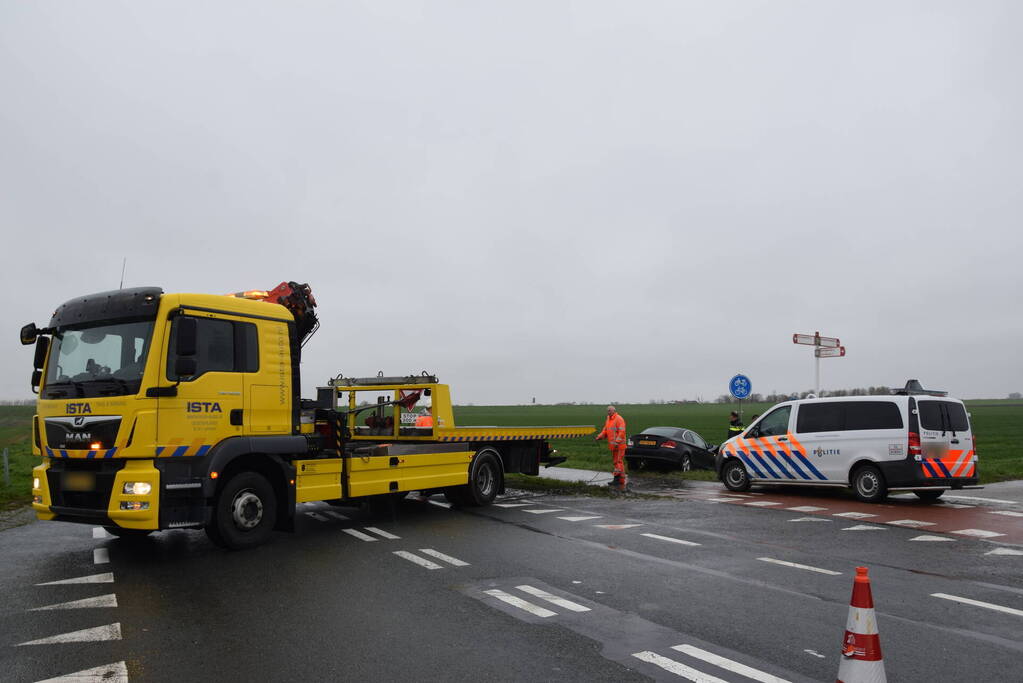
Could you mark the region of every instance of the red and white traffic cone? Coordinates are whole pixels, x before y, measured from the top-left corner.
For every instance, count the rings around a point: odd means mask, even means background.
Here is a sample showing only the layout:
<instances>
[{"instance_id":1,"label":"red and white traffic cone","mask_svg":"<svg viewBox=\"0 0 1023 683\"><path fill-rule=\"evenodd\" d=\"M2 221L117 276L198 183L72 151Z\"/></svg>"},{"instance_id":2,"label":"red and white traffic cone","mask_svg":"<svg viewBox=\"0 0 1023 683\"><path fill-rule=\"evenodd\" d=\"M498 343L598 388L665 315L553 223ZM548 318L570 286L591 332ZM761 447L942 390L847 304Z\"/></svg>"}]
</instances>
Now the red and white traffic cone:
<instances>
[{"instance_id":1,"label":"red and white traffic cone","mask_svg":"<svg viewBox=\"0 0 1023 683\"><path fill-rule=\"evenodd\" d=\"M857 566L842 650L842 656L837 679L838 683L886 683L886 678L867 568Z\"/></svg>"}]
</instances>

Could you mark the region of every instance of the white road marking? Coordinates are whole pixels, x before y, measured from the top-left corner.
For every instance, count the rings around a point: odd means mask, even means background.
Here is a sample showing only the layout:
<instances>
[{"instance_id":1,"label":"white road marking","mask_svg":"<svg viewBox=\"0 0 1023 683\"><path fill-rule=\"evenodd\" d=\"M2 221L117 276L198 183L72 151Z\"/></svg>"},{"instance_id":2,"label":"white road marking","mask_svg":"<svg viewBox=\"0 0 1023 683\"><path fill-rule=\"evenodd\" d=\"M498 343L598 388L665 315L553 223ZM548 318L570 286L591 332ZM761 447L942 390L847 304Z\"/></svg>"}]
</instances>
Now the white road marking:
<instances>
[{"instance_id":1,"label":"white road marking","mask_svg":"<svg viewBox=\"0 0 1023 683\"><path fill-rule=\"evenodd\" d=\"M354 529L349 529L345 528L347 529L342 529L342 531L361 540L369 542L373 542L377 540L377 539L373 537Z\"/></svg>"},{"instance_id":2,"label":"white road marking","mask_svg":"<svg viewBox=\"0 0 1023 683\"><path fill-rule=\"evenodd\" d=\"M448 503L434 500L430 498L427 502L430 504L447 509L449 509L452 507L450 503Z\"/></svg>"},{"instance_id":3,"label":"white road marking","mask_svg":"<svg viewBox=\"0 0 1023 683\"><path fill-rule=\"evenodd\" d=\"M71 632L18 644L17 646L54 644L73 642L89 642L121 640L121 632L119 622L114 624Z\"/></svg>"},{"instance_id":4,"label":"white road marking","mask_svg":"<svg viewBox=\"0 0 1023 683\"><path fill-rule=\"evenodd\" d=\"M569 516L567 517L558 517L558 519L574 522L585 521L599 518L602 516Z\"/></svg>"},{"instance_id":5,"label":"white road marking","mask_svg":"<svg viewBox=\"0 0 1023 683\"><path fill-rule=\"evenodd\" d=\"M442 566L418 556L408 551L395 551L392 553L402 558L431 570L439 569L443 569Z\"/></svg>"},{"instance_id":6,"label":"white road marking","mask_svg":"<svg viewBox=\"0 0 1023 683\"><path fill-rule=\"evenodd\" d=\"M522 507L526 506L535 505L535 503L495 503L494 505L497 507L507 508Z\"/></svg>"},{"instance_id":7,"label":"white road marking","mask_svg":"<svg viewBox=\"0 0 1023 683\"><path fill-rule=\"evenodd\" d=\"M690 546L699 546L702 544L699 543L650 533L643 533L642 536L664 541Z\"/></svg>"},{"instance_id":8,"label":"white road marking","mask_svg":"<svg viewBox=\"0 0 1023 683\"><path fill-rule=\"evenodd\" d=\"M725 503L732 502L741 501L743 498L731 497L718 497L716 498L707 498L706 500L713 502Z\"/></svg>"},{"instance_id":9,"label":"white road marking","mask_svg":"<svg viewBox=\"0 0 1023 683\"><path fill-rule=\"evenodd\" d=\"M549 610L497 589L491 589L483 592L508 604L540 617L545 618L554 616L558 613Z\"/></svg>"},{"instance_id":10,"label":"white road marking","mask_svg":"<svg viewBox=\"0 0 1023 683\"><path fill-rule=\"evenodd\" d=\"M825 655L820 654L813 650L809 649L804 649L804 653L805 652L809 654L818 658L825 658Z\"/></svg>"},{"instance_id":11,"label":"white road marking","mask_svg":"<svg viewBox=\"0 0 1023 683\"><path fill-rule=\"evenodd\" d=\"M885 530L885 528L880 526L866 525L859 525L851 527L843 528L842 531L862 531Z\"/></svg>"},{"instance_id":12,"label":"white road marking","mask_svg":"<svg viewBox=\"0 0 1023 683\"><path fill-rule=\"evenodd\" d=\"M100 596L73 601L55 604L43 607L33 608L27 611L35 611L69 609L96 608L104 608L117 607L116 594L108 594Z\"/></svg>"},{"instance_id":13,"label":"white road marking","mask_svg":"<svg viewBox=\"0 0 1023 683\"><path fill-rule=\"evenodd\" d=\"M823 517L803 517L787 520L790 522L831 522L834 521Z\"/></svg>"},{"instance_id":14,"label":"white road marking","mask_svg":"<svg viewBox=\"0 0 1023 683\"><path fill-rule=\"evenodd\" d=\"M946 503L940 506L944 508L961 509L975 508L975 505L954 504Z\"/></svg>"},{"instance_id":15,"label":"white road marking","mask_svg":"<svg viewBox=\"0 0 1023 683\"><path fill-rule=\"evenodd\" d=\"M92 537L95 539L101 539L112 538L114 537L110 534L102 527L97 526L92 528Z\"/></svg>"},{"instance_id":16,"label":"white road marking","mask_svg":"<svg viewBox=\"0 0 1023 683\"><path fill-rule=\"evenodd\" d=\"M519 585L517 589L568 610L576 612L584 612L591 611L590 608L584 606L552 594L546 591L527 585Z\"/></svg>"},{"instance_id":17,"label":"white road marking","mask_svg":"<svg viewBox=\"0 0 1023 683\"><path fill-rule=\"evenodd\" d=\"M524 512L534 514L542 514L554 512L563 512L563 509L528 509L522 511Z\"/></svg>"},{"instance_id":18,"label":"white road marking","mask_svg":"<svg viewBox=\"0 0 1023 683\"><path fill-rule=\"evenodd\" d=\"M1016 609L994 604L942 593L935 593L930 596L935 597L994 610L1013 615L1023 617L1023 610Z\"/></svg>"},{"instance_id":19,"label":"white road marking","mask_svg":"<svg viewBox=\"0 0 1023 683\"><path fill-rule=\"evenodd\" d=\"M779 502L767 501L755 501L753 502L744 503L744 505L750 506L763 507L783 505Z\"/></svg>"},{"instance_id":20,"label":"white road marking","mask_svg":"<svg viewBox=\"0 0 1023 683\"><path fill-rule=\"evenodd\" d=\"M916 528L936 525L934 523L909 519L903 520L896 520L887 523L889 524Z\"/></svg>"},{"instance_id":21,"label":"white road marking","mask_svg":"<svg viewBox=\"0 0 1023 683\"><path fill-rule=\"evenodd\" d=\"M380 529L376 527L364 527L366 530L376 534L386 539L393 540L397 540L401 537Z\"/></svg>"},{"instance_id":22,"label":"white road marking","mask_svg":"<svg viewBox=\"0 0 1023 683\"><path fill-rule=\"evenodd\" d=\"M854 519L863 519L875 517L879 516L876 514L858 512L845 512L841 513L836 513L832 516Z\"/></svg>"},{"instance_id":23,"label":"white road marking","mask_svg":"<svg viewBox=\"0 0 1023 683\"><path fill-rule=\"evenodd\" d=\"M990 514L996 514L1005 516L1018 517L1023 517L1023 512L1007 511L1009 510L1004 510L1000 511L990 511Z\"/></svg>"},{"instance_id":24,"label":"white road marking","mask_svg":"<svg viewBox=\"0 0 1023 683\"><path fill-rule=\"evenodd\" d=\"M309 517L321 522L326 522L330 521L328 518L322 515L317 512L311 511L306 511L305 514Z\"/></svg>"},{"instance_id":25,"label":"white road marking","mask_svg":"<svg viewBox=\"0 0 1023 683\"><path fill-rule=\"evenodd\" d=\"M953 531L949 533L981 538L992 538L1006 535L1005 534L981 529L970 529L966 529Z\"/></svg>"},{"instance_id":26,"label":"white road marking","mask_svg":"<svg viewBox=\"0 0 1023 683\"><path fill-rule=\"evenodd\" d=\"M69 579L48 582L36 584L38 586L59 585L82 584L113 583L114 578L112 573L99 574Z\"/></svg>"},{"instance_id":27,"label":"white road marking","mask_svg":"<svg viewBox=\"0 0 1023 683\"><path fill-rule=\"evenodd\" d=\"M965 500L972 500L995 503L1010 504L1019 504L1020 501L1005 500L971 496L955 495L945 495L944 499Z\"/></svg>"},{"instance_id":28,"label":"white road marking","mask_svg":"<svg viewBox=\"0 0 1023 683\"><path fill-rule=\"evenodd\" d=\"M1000 547L986 553L984 555L1008 555L1023 556L1023 550L1004 548Z\"/></svg>"},{"instance_id":29,"label":"white road marking","mask_svg":"<svg viewBox=\"0 0 1023 683\"><path fill-rule=\"evenodd\" d=\"M918 541L941 542L953 542L956 540L954 539L942 536L924 535L923 535L909 539L911 541Z\"/></svg>"},{"instance_id":30,"label":"white road marking","mask_svg":"<svg viewBox=\"0 0 1023 683\"><path fill-rule=\"evenodd\" d=\"M794 568L835 576L841 575L843 573L834 571L796 563L765 557L759 557L758 560Z\"/></svg>"},{"instance_id":31,"label":"white road marking","mask_svg":"<svg viewBox=\"0 0 1023 683\"><path fill-rule=\"evenodd\" d=\"M617 525L593 525L600 528L612 530L621 530L641 526L641 524L621 524Z\"/></svg>"},{"instance_id":32,"label":"white road marking","mask_svg":"<svg viewBox=\"0 0 1023 683\"><path fill-rule=\"evenodd\" d=\"M786 680L715 654L687 644L672 646L672 649L709 663L732 672L763 683L789 683Z\"/></svg>"},{"instance_id":33,"label":"white road marking","mask_svg":"<svg viewBox=\"0 0 1023 683\"><path fill-rule=\"evenodd\" d=\"M345 521L349 520L349 518L342 514L335 511L330 510L326 510L322 513L338 520Z\"/></svg>"},{"instance_id":34,"label":"white road marking","mask_svg":"<svg viewBox=\"0 0 1023 683\"><path fill-rule=\"evenodd\" d=\"M722 679L710 675L669 658L662 656L650 651L636 652L632 656L645 662L653 664L680 677L685 678L696 683L728 683Z\"/></svg>"},{"instance_id":35,"label":"white road marking","mask_svg":"<svg viewBox=\"0 0 1023 683\"><path fill-rule=\"evenodd\" d=\"M789 507L784 509L793 511L802 512L812 512L825 511L829 508L824 507L812 506L799 506L795 507Z\"/></svg>"},{"instance_id":36,"label":"white road marking","mask_svg":"<svg viewBox=\"0 0 1023 683\"><path fill-rule=\"evenodd\" d=\"M104 547L105 548L97 548L93 550L93 560L94 564L104 564L109 563L109 553L108 549Z\"/></svg>"},{"instance_id":37,"label":"white road marking","mask_svg":"<svg viewBox=\"0 0 1023 683\"><path fill-rule=\"evenodd\" d=\"M458 567L465 566L469 566L469 563L463 561L435 550L427 548L423 548L419 551Z\"/></svg>"},{"instance_id":38,"label":"white road marking","mask_svg":"<svg viewBox=\"0 0 1023 683\"><path fill-rule=\"evenodd\" d=\"M125 661L113 663L37 682L38 683L128 683L129 679Z\"/></svg>"}]
</instances>

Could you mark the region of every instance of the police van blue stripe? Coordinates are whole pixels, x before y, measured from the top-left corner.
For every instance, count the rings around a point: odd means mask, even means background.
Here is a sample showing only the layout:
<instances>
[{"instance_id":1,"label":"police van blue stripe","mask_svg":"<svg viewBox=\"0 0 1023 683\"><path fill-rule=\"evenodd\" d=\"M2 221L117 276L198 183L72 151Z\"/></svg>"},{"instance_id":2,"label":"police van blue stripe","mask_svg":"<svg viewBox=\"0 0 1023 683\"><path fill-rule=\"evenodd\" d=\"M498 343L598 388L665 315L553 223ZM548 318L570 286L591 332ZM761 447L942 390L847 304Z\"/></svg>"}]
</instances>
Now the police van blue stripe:
<instances>
[{"instance_id":1,"label":"police van blue stripe","mask_svg":"<svg viewBox=\"0 0 1023 683\"><path fill-rule=\"evenodd\" d=\"M934 459L930 460L934 466L935 464L942 472L945 477L950 477L951 474L942 461Z\"/></svg>"},{"instance_id":2,"label":"police van blue stripe","mask_svg":"<svg viewBox=\"0 0 1023 683\"><path fill-rule=\"evenodd\" d=\"M822 480L828 479L801 453L797 451L793 451L793 454L817 477Z\"/></svg>"},{"instance_id":3,"label":"police van blue stripe","mask_svg":"<svg viewBox=\"0 0 1023 683\"><path fill-rule=\"evenodd\" d=\"M756 466L746 452L739 450L736 451L742 460L754 473L758 478L765 478L765 476Z\"/></svg>"},{"instance_id":4,"label":"police van blue stripe","mask_svg":"<svg viewBox=\"0 0 1023 683\"><path fill-rule=\"evenodd\" d=\"M773 454L773 453L765 448L763 452L766 457L770 459L784 476L789 479L795 479L795 476L788 472L777 458Z\"/></svg>"},{"instance_id":5,"label":"police van blue stripe","mask_svg":"<svg viewBox=\"0 0 1023 683\"><path fill-rule=\"evenodd\" d=\"M790 466L799 476L806 480L812 479L802 471L798 466L796 462L783 451L780 450L775 452L778 456L784 460L786 464Z\"/></svg>"},{"instance_id":6,"label":"police van blue stripe","mask_svg":"<svg viewBox=\"0 0 1023 683\"><path fill-rule=\"evenodd\" d=\"M925 459L922 462L923 467L932 475L930 476L936 477L940 476L936 470L936 469L932 467L930 461Z\"/></svg>"},{"instance_id":7,"label":"police van blue stripe","mask_svg":"<svg viewBox=\"0 0 1023 683\"><path fill-rule=\"evenodd\" d=\"M773 478L778 479L782 478L776 473L774 471L766 461L755 451L751 449L750 453L751 457L755 459Z\"/></svg>"}]
</instances>

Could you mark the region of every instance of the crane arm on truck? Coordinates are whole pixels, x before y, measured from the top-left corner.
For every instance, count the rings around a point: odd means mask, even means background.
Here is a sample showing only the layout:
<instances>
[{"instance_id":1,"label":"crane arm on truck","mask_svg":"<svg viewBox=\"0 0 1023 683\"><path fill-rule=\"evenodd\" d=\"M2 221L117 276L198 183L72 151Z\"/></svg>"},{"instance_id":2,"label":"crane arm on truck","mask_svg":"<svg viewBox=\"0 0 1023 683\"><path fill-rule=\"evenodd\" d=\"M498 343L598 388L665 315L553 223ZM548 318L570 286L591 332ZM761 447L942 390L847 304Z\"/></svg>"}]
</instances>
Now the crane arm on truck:
<instances>
[{"instance_id":1,"label":"crane arm on truck","mask_svg":"<svg viewBox=\"0 0 1023 683\"><path fill-rule=\"evenodd\" d=\"M279 304L286 308L294 315L301 347L307 342L319 327L319 322L314 310L317 304L312 294L311 287L307 284L301 284L291 281L281 283L271 290L250 290L234 293L234 297Z\"/></svg>"}]
</instances>

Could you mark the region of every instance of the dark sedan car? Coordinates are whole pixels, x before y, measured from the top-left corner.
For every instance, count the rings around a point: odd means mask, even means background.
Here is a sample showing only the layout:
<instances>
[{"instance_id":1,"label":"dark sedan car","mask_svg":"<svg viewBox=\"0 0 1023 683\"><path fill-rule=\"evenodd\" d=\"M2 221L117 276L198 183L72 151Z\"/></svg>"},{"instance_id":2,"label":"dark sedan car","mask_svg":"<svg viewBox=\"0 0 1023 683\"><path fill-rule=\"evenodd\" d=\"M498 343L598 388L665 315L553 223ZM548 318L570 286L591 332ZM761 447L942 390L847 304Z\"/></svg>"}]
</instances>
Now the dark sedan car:
<instances>
[{"instance_id":1,"label":"dark sedan car","mask_svg":"<svg viewBox=\"0 0 1023 683\"><path fill-rule=\"evenodd\" d=\"M625 456L630 469L643 469L657 466L669 469L679 469L686 471L693 469L714 469L714 462L717 446L709 444L697 433L690 429L671 427L650 427L628 438Z\"/></svg>"}]
</instances>

